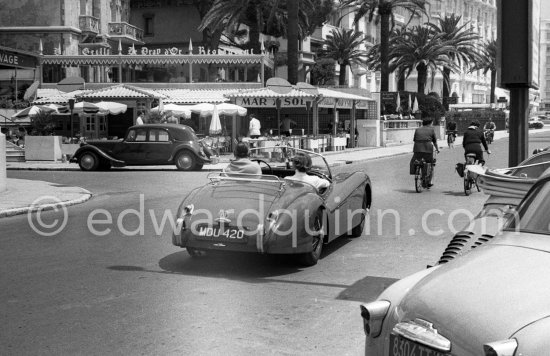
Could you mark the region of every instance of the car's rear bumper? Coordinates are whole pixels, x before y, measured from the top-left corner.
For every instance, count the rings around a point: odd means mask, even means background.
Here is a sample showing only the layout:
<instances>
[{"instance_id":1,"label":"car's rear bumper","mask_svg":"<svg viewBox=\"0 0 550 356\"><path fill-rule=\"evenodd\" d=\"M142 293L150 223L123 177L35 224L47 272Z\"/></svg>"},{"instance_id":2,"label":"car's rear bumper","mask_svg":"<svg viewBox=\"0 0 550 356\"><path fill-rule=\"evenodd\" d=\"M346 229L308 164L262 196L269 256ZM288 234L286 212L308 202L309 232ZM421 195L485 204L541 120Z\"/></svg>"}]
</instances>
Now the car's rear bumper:
<instances>
[{"instance_id":1,"label":"car's rear bumper","mask_svg":"<svg viewBox=\"0 0 550 356\"><path fill-rule=\"evenodd\" d=\"M260 253L277 254L295 254L311 252L312 248L312 236L302 236L298 239L294 233L287 236L281 236L269 231L268 230L267 234L263 226L258 227L257 232L253 234L248 234L240 241L231 240L218 237L211 237L209 238L192 233L190 229L186 229L182 219L178 219L176 229L173 233L172 240L173 245L181 247L192 247L197 249L212 250L219 250Z\"/></svg>"}]
</instances>

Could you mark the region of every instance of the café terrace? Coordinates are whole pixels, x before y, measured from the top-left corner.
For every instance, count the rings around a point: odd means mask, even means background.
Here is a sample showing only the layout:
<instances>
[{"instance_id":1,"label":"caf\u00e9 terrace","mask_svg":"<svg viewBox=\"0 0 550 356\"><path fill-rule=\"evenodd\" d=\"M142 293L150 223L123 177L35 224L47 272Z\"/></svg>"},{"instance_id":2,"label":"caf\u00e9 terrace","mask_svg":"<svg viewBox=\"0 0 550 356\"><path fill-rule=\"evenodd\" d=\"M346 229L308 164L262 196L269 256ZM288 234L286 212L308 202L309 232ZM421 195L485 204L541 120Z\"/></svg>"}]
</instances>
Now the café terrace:
<instances>
[{"instance_id":1,"label":"caf\u00e9 terrace","mask_svg":"<svg viewBox=\"0 0 550 356\"><path fill-rule=\"evenodd\" d=\"M224 47L217 51L206 51L200 46L193 48L191 41L187 50L179 48L156 49L143 47L136 50L133 46L123 49L119 42L118 54L112 54L109 49L81 51L80 55L65 55L57 48L52 55L44 54L41 46L37 57L40 83L35 104L57 103L66 105L71 98L77 101L113 101L125 104L129 107L125 114L104 116L84 113L73 116L73 124L80 136L95 138L123 136L127 127L135 124L138 113L142 110L149 113L152 108L170 103L183 105L230 102L246 108L249 114L255 113L260 120L263 136L279 136L281 119L287 116L294 122L293 135L302 137L319 138L321 146L336 149L333 138L347 136L347 144L338 143L338 149L355 146L356 142L349 140L349 133L366 125L357 126L357 120L377 120L378 102L367 96L365 90L346 88L317 88L305 83L299 83L285 92L266 86L266 76L273 77L274 69L273 54L262 49L261 54ZM222 117L223 135L232 142L248 134L248 117ZM53 72L87 78L85 82L67 86L46 82ZM193 115L191 119L199 135L208 135L211 116ZM56 132L69 137L70 131L67 116L60 116ZM359 145L367 146L371 140L365 139ZM179 121L185 124L192 122L181 117Z\"/></svg>"}]
</instances>

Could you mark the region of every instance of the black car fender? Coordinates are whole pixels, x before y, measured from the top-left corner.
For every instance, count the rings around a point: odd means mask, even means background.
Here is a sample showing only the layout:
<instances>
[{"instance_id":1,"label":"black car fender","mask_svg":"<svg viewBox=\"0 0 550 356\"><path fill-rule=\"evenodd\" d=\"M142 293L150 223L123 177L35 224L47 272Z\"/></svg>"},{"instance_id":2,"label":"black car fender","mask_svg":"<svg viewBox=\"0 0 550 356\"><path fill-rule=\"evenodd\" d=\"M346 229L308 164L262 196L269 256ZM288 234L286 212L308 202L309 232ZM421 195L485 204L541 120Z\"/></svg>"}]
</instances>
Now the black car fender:
<instances>
[{"instance_id":1,"label":"black car fender","mask_svg":"<svg viewBox=\"0 0 550 356\"><path fill-rule=\"evenodd\" d=\"M80 156L86 152L91 152L95 153L102 158L107 160L111 162L113 165L118 166L125 166L126 164L124 161L118 160L105 153L105 152L96 147L92 145L87 145L80 147L74 154L71 159L70 162L74 162L78 163Z\"/></svg>"}]
</instances>

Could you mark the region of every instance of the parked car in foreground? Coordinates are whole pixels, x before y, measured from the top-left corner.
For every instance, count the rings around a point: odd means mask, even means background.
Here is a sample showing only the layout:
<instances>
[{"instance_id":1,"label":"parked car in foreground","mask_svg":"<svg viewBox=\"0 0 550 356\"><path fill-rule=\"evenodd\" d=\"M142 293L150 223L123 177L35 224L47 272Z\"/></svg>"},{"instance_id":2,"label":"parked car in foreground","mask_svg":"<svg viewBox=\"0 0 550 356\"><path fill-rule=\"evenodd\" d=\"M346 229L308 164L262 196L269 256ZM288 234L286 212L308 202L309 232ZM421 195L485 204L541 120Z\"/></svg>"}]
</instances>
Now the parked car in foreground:
<instances>
[{"instance_id":1,"label":"parked car in foreground","mask_svg":"<svg viewBox=\"0 0 550 356\"><path fill-rule=\"evenodd\" d=\"M548 215L550 208L550 172L546 171L537 181L517 207L515 217L509 219L503 229L495 236L482 236L468 244L468 251L458 258L414 274L395 283L388 288L373 302L361 305L361 312L366 336L365 355L381 356L391 355L410 356L429 355L433 356L508 355L547 355L550 348L550 300L550 229ZM463 249L458 243L454 248Z\"/></svg>"},{"instance_id":2,"label":"parked car in foreground","mask_svg":"<svg viewBox=\"0 0 550 356\"><path fill-rule=\"evenodd\" d=\"M82 171L89 171L109 169L113 166L118 167L134 165L168 165L175 164L177 169L186 171L202 169L203 165L210 162L203 151L193 129L185 125L173 124L147 124L133 126L128 129L124 138L116 140L92 140L82 144L69 161L78 163Z\"/></svg>"},{"instance_id":3,"label":"parked car in foreground","mask_svg":"<svg viewBox=\"0 0 550 356\"><path fill-rule=\"evenodd\" d=\"M350 173L342 173L333 177L329 166L323 156L313 152L286 147L251 149L251 157L262 166L262 175L227 175L222 172L210 174L205 185L192 191L183 199L176 216L176 227L172 239L173 244L186 249L191 256L198 257L209 251L236 251L269 254L297 254L302 265L315 265L320 257L323 245L344 234L356 237L361 236L372 199L371 183L367 174L361 171ZM320 192L308 183L284 178L295 174L287 159L299 151L311 156L313 165L309 174L328 179L331 185Z\"/></svg>"}]
</instances>

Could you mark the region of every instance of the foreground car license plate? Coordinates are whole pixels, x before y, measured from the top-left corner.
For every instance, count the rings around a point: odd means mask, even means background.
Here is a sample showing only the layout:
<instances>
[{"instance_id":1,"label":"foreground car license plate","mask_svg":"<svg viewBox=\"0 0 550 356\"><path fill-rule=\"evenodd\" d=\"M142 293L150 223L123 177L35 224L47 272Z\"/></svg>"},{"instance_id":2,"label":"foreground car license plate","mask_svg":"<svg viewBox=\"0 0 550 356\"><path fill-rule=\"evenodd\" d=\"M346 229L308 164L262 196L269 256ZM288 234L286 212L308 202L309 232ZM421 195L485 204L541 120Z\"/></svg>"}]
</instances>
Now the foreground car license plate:
<instances>
[{"instance_id":1,"label":"foreground car license plate","mask_svg":"<svg viewBox=\"0 0 550 356\"><path fill-rule=\"evenodd\" d=\"M440 351L431 348L420 344L402 337L394 334L390 334L390 340L389 355L392 356L448 356L451 354Z\"/></svg>"},{"instance_id":2,"label":"foreground car license plate","mask_svg":"<svg viewBox=\"0 0 550 356\"><path fill-rule=\"evenodd\" d=\"M239 243L246 243L247 239L244 230L233 227L211 226L199 226L197 238L204 240L221 241Z\"/></svg>"}]
</instances>

